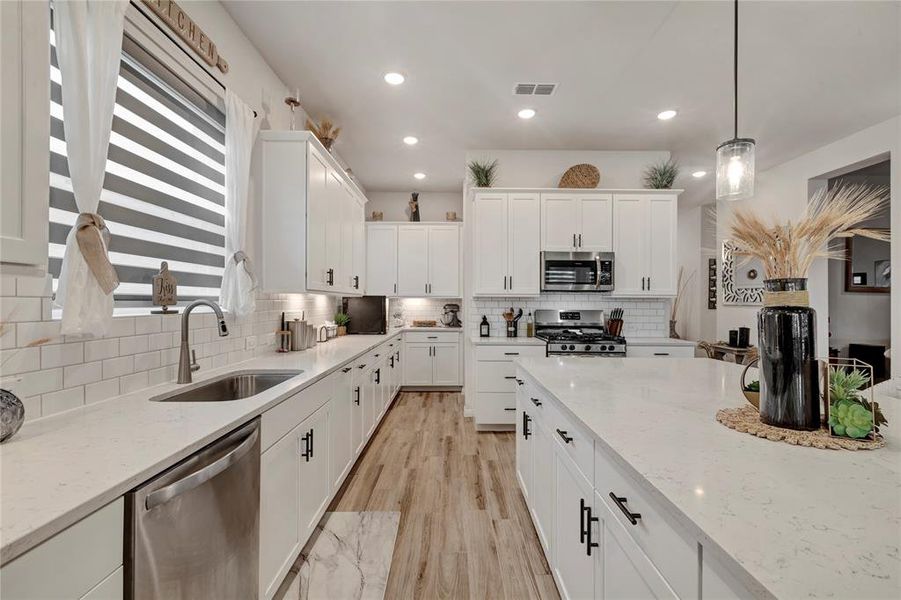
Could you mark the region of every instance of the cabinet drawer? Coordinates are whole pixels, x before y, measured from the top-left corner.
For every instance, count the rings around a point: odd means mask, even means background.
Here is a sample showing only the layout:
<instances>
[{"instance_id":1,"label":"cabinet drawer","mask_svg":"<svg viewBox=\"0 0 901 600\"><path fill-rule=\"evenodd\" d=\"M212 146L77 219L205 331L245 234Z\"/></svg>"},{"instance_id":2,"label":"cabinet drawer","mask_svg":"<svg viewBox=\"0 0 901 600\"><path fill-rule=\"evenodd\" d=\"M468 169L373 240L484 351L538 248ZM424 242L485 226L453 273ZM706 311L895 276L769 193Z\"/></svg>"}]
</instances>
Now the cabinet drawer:
<instances>
[{"instance_id":1,"label":"cabinet drawer","mask_svg":"<svg viewBox=\"0 0 901 600\"><path fill-rule=\"evenodd\" d=\"M266 450L312 413L327 402L333 396L338 377L344 374L340 370L293 395L264 413L261 420L261 453Z\"/></svg>"},{"instance_id":2,"label":"cabinet drawer","mask_svg":"<svg viewBox=\"0 0 901 600\"><path fill-rule=\"evenodd\" d=\"M543 418L552 436L565 450L581 471L584 476L589 482L593 481L594 473L594 438L592 434L570 417L558 403L536 393L535 397L539 398L546 410Z\"/></svg>"},{"instance_id":3,"label":"cabinet drawer","mask_svg":"<svg viewBox=\"0 0 901 600\"><path fill-rule=\"evenodd\" d=\"M494 361L480 361L476 362L477 392L492 392L515 393L517 388L516 379L516 367L512 362Z\"/></svg>"},{"instance_id":4,"label":"cabinet drawer","mask_svg":"<svg viewBox=\"0 0 901 600\"><path fill-rule=\"evenodd\" d=\"M124 532L124 500L119 498L24 554L0 569L0 597L12 600L59 598L81 598L112 574L123 564ZM121 587L118 591L118 598L122 595Z\"/></svg>"},{"instance_id":5,"label":"cabinet drawer","mask_svg":"<svg viewBox=\"0 0 901 600\"><path fill-rule=\"evenodd\" d=\"M595 488L615 516L675 591L681 598L698 597L698 556L696 543L679 533L674 525L665 520L662 513L648 498L647 493L639 489L633 478L622 471L600 447L595 454ZM628 511L642 515L634 526L618 504L610 495L612 493L619 497Z\"/></svg>"},{"instance_id":6,"label":"cabinet drawer","mask_svg":"<svg viewBox=\"0 0 901 600\"><path fill-rule=\"evenodd\" d=\"M459 331L409 331L404 333L404 342L432 343L443 342L448 343L459 342Z\"/></svg>"},{"instance_id":7,"label":"cabinet drawer","mask_svg":"<svg viewBox=\"0 0 901 600\"><path fill-rule=\"evenodd\" d=\"M544 346L519 346L477 346L476 355L477 360L504 361L512 361L521 358L544 357L546 353Z\"/></svg>"},{"instance_id":8,"label":"cabinet drawer","mask_svg":"<svg viewBox=\"0 0 901 600\"><path fill-rule=\"evenodd\" d=\"M516 395L513 393L497 393L477 392L476 417L477 424L515 424L516 420Z\"/></svg>"},{"instance_id":9,"label":"cabinet drawer","mask_svg":"<svg viewBox=\"0 0 901 600\"><path fill-rule=\"evenodd\" d=\"M696 355L694 346L681 345L676 346L627 346L627 357L646 357L669 358L692 358Z\"/></svg>"}]
</instances>

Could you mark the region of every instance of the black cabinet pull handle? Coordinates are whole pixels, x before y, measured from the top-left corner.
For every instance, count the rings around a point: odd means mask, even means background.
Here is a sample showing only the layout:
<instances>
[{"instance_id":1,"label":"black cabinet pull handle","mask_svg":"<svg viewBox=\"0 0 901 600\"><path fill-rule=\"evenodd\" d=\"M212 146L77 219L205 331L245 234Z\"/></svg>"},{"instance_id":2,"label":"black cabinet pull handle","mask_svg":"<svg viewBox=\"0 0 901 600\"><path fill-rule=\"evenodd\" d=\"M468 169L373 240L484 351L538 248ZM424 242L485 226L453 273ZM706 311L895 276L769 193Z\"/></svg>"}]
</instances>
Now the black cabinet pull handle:
<instances>
[{"instance_id":1,"label":"black cabinet pull handle","mask_svg":"<svg viewBox=\"0 0 901 600\"><path fill-rule=\"evenodd\" d=\"M301 439L303 440L304 444L304 449L301 453L301 455L305 460L305 462L309 462L309 461L312 456L312 429L308 433L303 435Z\"/></svg>"},{"instance_id":2,"label":"black cabinet pull handle","mask_svg":"<svg viewBox=\"0 0 901 600\"><path fill-rule=\"evenodd\" d=\"M310 445L309 454L310 458L312 458L314 454L314 429L311 429L309 433L309 447Z\"/></svg>"},{"instance_id":3,"label":"black cabinet pull handle","mask_svg":"<svg viewBox=\"0 0 901 600\"><path fill-rule=\"evenodd\" d=\"M510 380L515 380L518 379L514 376L505 376L505 379Z\"/></svg>"},{"instance_id":4,"label":"black cabinet pull handle","mask_svg":"<svg viewBox=\"0 0 901 600\"><path fill-rule=\"evenodd\" d=\"M352 367L346 367L342 369L343 374L344 373L346 373L352 370Z\"/></svg>"},{"instance_id":5,"label":"black cabinet pull handle","mask_svg":"<svg viewBox=\"0 0 901 600\"><path fill-rule=\"evenodd\" d=\"M330 287L334 285L334 269L331 268L327 270L327 283Z\"/></svg>"},{"instance_id":6,"label":"black cabinet pull handle","mask_svg":"<svg viewBox=\"0 0 901 600\"><path fill-rule=\"evenodd\" d=\"M668 356L671 354L668 352L656 352L655 351L654 356Z\"/></svg>"},{"instance_id":7,"label":"black cabinet pull handle","mask_svg":"<svg viewBox=\"0 0 901 600\"><path fill-rule=\"evenodd\" d=\"M523 411L522 416L523 414L523 421L522 425L523 429L523 435L524 439L528 439L530 437L531 433L529 426L531 419L528 414Z\"/></svg>"},{"instance_id":8,"label":"black cabinet pull handle","mask_svg":"<svg viewBox=\"0 0 901 600\"><path fill-rule=\"evenodd\" d=\"M395 359L393 355L389 357L389 366L392 368L394 368L394 361Z\"/></svg>"},{"instance_id":9,"label":"black cabinet pull handle","mask_svg":"<svg viewBox=\"0 0 901 600\"><path fill-rule=\"evenodd\" d=\"M359 406L360 404L360 398L361 390L360 386L356 386L354 391L355 393L355 401L354 399L355 404Z\"/></svg>"},{"instance_id":10,"label":"black cabinet pull handle","mask_svg":"<svg viewBox=\"0 0 901 600\"><path fill-rule=\"evenodd\" d=\"M507 407L503 409L506 411L514 411L517 409L514 407Z\"/></svg>"},{"instance_id":11,"label":"black cabinet pull handle","mask_svg":"<svg viewBox=\"0 0 901 600\"><path fill-rule=\"evenodd\" d=\"M556 431L561 438L562 438L564 442L568 444L572 442L574 438L570 436L567 435L567 431L558 428Z\"/></svg>"},{"instance_id":12,"label":"black cabinet pull handle","mask_svg":"<svg viewBox=\"0 0 901 600\"><path fill-rule=\"evenodd\" d=\"M377 358L381 355L377 353L378 354L374 354L374 357Z\"/></svg>"},{"instance_id":13,"label":"black cabinet pull handle","mask_svg":"<svg viewBox=\"0 0 901 600\"><path fill-rule=\"evenodd\" d=\"M573 237L573 247L577 247L576 240L576 235L574 232Z\"/></svg>"},{"instance_id":14,"label":"black cabinet pull handle","mask_svg":"<svg viewBox=\"0 0 901 600\"><path fill-rule=\"evenodd\" d=\"M375 372L376 377L375 382L376 384L380 384L380 368L378 369L376 369Z\"/></svg>"},{"instance_id":15,"label":"black cabinet pull handle","mask_svg":"<svg viewBox=\"0 0 901 600\"><path fill-rule=\"evenodd\" d=\"M516 379L517 384L521 386L524 385L524 381L520 379L514 377L515 381Z\"/></svg>"},{"instance_id":16,"label":"black cabinet pull handle","mask_svg":"<svg viewBox=\"0 0 901 600\"><path fill-rule=\"evenodd\" d=\"M359 276L354 276L354 289L359 289Z\"/></svg>"},{"instance_id":17,"label":"black cabinet pull handle","mask_svg":"<svg viewBox=\"0 0 901 600\"><path fill-rule=\"evenodd\" d=\"M427 339L438 339L438 336L427 336Z\"/></svg>"},{"instance_id":18,"label":"black cabinet pull handle","mask_svg":"<svg viewBox=\"0 0 901 600\"><path fill-rule=\"evenodd\" d=\"M578 234L578 245L581 249L582 246L582 233Z\"/></svg>"},{"instance_id":19,"label":"black cabinet pull handle","mask_svg":"<svg viewBox=\"0 0 901 600\"><path fill-rule=\"evenodd\" d=\"M651 290L651 278L649 275L647 278L647 286L648 290Z\"/></svg>"},{"instance_id":20,"label":"black cabinet pull handle","mask_svg":"<svg viewBox=\"0 0 901 600\"><path fill-rule=\"evenodd\" d=\"M609 496L628 519L632 525L637 525L638 521L641 517L641 513L634 513L630 511L626 505L627 499L626 497L619 497L610 491Z\"/></svg>"},{"instance_id":21,"label":"black cabinet pull handle","mask_svg":"<svg viewBox=\"0 0 901 600\"><path fill-rule=\"evenodd\" d=\"M357 368L361 369L365 368L366 364L364 363L357 366L359 367Z\"/></svg>"},{"instance_id":22,"label":"black cabinet pull handle","mask_svg":"<svg viewBox=\"0 0 901 600\"><path fill-rule=\"evenodd\" d=\"M584 544L586 539L586 525L585 521L586 511L587 507L586 507L584 498L580 498L580 543Z\"/></svg>"},{"instance_id":23,"label":"black cabinet pull handle","mask_svg":"<svg viewBox=\"0 0 901 600\"><path fill-rule=\"evenodd\" d=\"M542 402L539 399L535 398L530 398L530 399L536 407L541 406L542 406Z\"/></svg>"},{"instance_id":24,"label":"black cabinet pull handle","mask_svg":"<svg viewBox=\"0 0 901 600\"><path fill-rule=\"evenodd\" d=\"M518 352L505 352L504 355L507 356L519 356L520 353Z\"/></svg>"},{"instance_id":25,"label":"black cabinet pull handle","mask_svg":"<svg viewBox=\"0 0 901 600\"><path fill-rule=\"evenodd\" d=\"M588 517L586 525L586 552L588 557L592 556L592 552L591 549L599 546L599 543L592 541L591 531L592 522L599 522L599 517L592 517L592 510L590 506L586 507Z\"/></svg>"}]
</instances>

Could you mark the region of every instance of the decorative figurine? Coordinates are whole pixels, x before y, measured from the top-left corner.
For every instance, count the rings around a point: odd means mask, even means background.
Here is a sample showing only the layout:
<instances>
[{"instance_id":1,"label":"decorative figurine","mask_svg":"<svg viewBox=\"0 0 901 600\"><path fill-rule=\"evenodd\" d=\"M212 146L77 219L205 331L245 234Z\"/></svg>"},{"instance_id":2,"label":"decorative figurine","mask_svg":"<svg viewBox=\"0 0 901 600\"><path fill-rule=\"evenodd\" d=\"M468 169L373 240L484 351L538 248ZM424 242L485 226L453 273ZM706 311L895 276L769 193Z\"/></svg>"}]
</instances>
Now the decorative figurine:
<instances>
[{"instance_id":1,"label":"decorative figurine","mask_svg":"<svg viewBox=\"0 0 901 600\"><path fill-rule=\"evenodd\" d=\"M168 307L177 304L177 279L169 271L168 264L166 261L162 261L159 273L152 278L152 303L156 306L163 306L162 310L150 311L154 314L177 314L178 310L170 311Z\"/></svg>"},{"instance_id":2,"label":"decorative figurine","mask_svg":"<svg viewBox=\"0 0 901 600\"><path fill-rule=\"evenodd\" d=\"M410 212L410 222L420 222L420 216L418 200L419 192L413 192L411 199L409 202Z\"/></svg>"}]
</instances>

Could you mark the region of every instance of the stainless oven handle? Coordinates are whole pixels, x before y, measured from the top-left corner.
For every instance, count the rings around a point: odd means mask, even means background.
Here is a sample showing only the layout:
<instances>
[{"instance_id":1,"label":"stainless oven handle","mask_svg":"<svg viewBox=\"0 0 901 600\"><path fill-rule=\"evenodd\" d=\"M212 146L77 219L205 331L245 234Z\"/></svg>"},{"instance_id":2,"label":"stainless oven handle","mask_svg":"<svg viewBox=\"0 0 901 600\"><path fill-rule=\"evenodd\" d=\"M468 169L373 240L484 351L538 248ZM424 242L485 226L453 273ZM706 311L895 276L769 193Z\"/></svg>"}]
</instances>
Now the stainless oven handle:
<instances>
[{"instance_id":1,"label":"stainless oven handle","mask_svg":"<svg viewBox=\"0 0 901 600\"><path fill-rule=\"evenodd\" d=\"M155 491L148 495L145 500L145 508L149 510L201 485L227 469L241 459L249 451L256 441L259 435L259 428L255 428L237 447L216 461L165 487ZM229 443L234 442L230 437L223 441Z\"/></svg>"}]
</instances>

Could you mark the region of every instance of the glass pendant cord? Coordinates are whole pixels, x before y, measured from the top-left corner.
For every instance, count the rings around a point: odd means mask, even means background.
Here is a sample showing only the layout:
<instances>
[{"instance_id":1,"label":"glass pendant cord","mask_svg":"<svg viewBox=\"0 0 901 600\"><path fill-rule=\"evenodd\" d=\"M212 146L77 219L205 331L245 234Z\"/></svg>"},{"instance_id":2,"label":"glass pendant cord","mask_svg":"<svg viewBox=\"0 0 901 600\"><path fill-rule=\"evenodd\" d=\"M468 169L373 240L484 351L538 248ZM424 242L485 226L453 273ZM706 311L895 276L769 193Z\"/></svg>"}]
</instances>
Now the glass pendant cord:
<instances>
[{"instance_id":1,"label":"glass pendant cord","mask_svg":"<svg viewBox=\"0 0 901 600\"><path fill-rule=\"evenodd\" d=\"M733 68L734 90L734 99L733 103L734 109L734 133L733 138L738 138L738 54L739 50L738 39L739 32L738 21L738 0L734 0L734 55Z\"/></svg>"}]
</instances>

